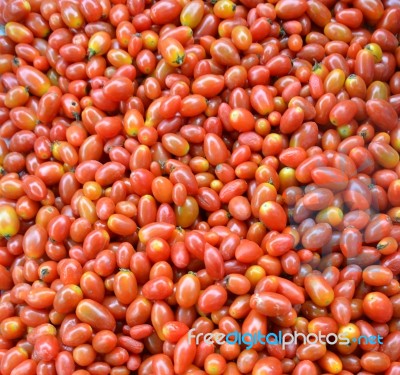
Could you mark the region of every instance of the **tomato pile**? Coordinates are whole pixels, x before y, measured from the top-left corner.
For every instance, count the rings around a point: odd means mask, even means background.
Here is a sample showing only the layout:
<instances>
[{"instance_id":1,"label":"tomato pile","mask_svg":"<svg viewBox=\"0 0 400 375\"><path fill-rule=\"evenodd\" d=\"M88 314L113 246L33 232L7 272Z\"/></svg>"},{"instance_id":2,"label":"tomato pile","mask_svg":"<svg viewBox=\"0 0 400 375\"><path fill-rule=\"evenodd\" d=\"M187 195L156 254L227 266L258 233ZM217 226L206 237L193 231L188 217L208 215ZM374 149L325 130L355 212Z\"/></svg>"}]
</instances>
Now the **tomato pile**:
<instances>
[{"instance_id":1,"label":"tomato pile","mask_svg":"<svg viewBox=\"0 0 400 375\"><path fill-rule=\"evenodd\" d=\"M5 375L61 374L66 375L184 374L235 375L400 374L400 162L400 0L206 0L0 0L0 135L0 374ZM261 333L341 334L351 344L294 342L288 345L256 344L251 348L238 344L195 341L188 330L196 334ZM375 342L363 341L359 337L379 337Z\"/></svg>"}]
</instances>

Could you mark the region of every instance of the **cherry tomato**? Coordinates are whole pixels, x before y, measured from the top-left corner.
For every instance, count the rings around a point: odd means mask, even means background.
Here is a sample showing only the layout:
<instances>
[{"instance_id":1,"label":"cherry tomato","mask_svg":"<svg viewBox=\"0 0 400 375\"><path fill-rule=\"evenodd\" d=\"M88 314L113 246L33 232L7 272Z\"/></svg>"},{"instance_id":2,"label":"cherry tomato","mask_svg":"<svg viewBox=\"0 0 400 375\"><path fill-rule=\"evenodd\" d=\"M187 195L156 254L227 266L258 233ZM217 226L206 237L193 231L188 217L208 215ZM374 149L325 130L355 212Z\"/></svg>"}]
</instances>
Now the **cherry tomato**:
<instances>
[{"instance_id":1,"label":"cherry tomato","mask_svg":"<svg viewBox=\"0 0 400 375\"><path fill-rule=\"evenodd\" d=\"M168 64L174 67L177 67L183 64L186 56L185 51L181 43L175 39L168 36L167 38L160 40L158 46L160 52L163 57Z\"/></svg>"},{"instance_id":2,"label":"cherry tomato","mask_svg":"<svg viewBox=\"0 0 400 375\"><path fill-rule=\"evenodd\" d=\"M195 305L197 301L198 297L200 293L200 283L197 277L191 274L187 274L182 277L178 282L176 288L175 297L179 305L184 308L188 308Z\"/></svg>"},{"instance_id":3,"label":"cherry tomato","mask_svg":"<svg viewBox=\"0 0 400 375\"><path fill-rule=\"evenodd\" d=\"M323 277L315 274L308 274L304 280L305 284L305 288L308 294L314 303L315 303L319 306L326 306L330 305L334 298L334 294L333 290Z\"/></svg>"},{"instance_id":4,"label":"cherry tomato","mask_svg":"<svg viewBox=\"0 0 400 375\"><path fill-rule=\"evenodd\" d=\"M49 78L45 74L34 68L30 66L22 66L17 69L16 75L17 79L21 86L27 87L31 93L35 95L40 97L44 95L49 89L51 85Z\"/></svg>"},{"instance_id":5,"label":"cherry tomato","mask_svg":"<svg viewBox=\"0 0 400 375\"><path fill-rule=\"evenodd\" d=\"M104 330L109 330L113 331L115 328L115 319L111 313L103 306L97 302L92 300L87 299L83 299L77 306L76 311L77 317L84 323L91 325L94 329L99 331Z\"/></svg>"},{"instance_id":6,"label":"cherry tomato","mask_svg":"<svg viewBox=\"0 0 400 375\"><path fill-rule=\"evenodd\" d=\"M396 124L396 114L393 108L389 103L382 99L371 99L366 102L366 110L371 119L377 126L383 130L393 130ZM380 113L383 115L378 116L378 113Z\"/></svg>"},{"instance_id":7,"label":"cherry tomato","mask_svg":"<svg viewBox=\"0 0 400 375\"><path fill-rule=\"evenodd\" d=\"M227 293L225 289L221 286L215 285L211 285L203 291L200 295L198 299L198 305L199 309L205 313L208 313L219 310L223 306L227 299Z\"/></svg>"},{"instance_id":8,"label":"cherry tomato","mask_svg":"<svg viewBox=\"0 0 400 375\"><path fill-rule=\"evenodd\" d=\"M121 270L115 275L113 285L114 291L118 300L123 304L130 304L136 298L137 292L137 282L135 276L131 271L127 270Z\"/></svg>"},{"instance_id":9,"label":"cherry tomato","mask_svg":"<svg viewBox=\"0 0 400 375\"><path fill-rule=\"evenodd\" d=\"M307 8L306 2L301 1L281 0L277 3L276 8L276 15L280 18L285 20L288 19L293 19L297 18L301 16L306 12Z\"/></svg>"},{"instance_id":10,"label":"cherry tomato","mask_svg":"<svg viewBox=\"0 0 400 375\"><path fill-rule=\"evenodd\" d=\"M364 313L372 320L380 323L384 323L390 320L392 316L393 312L393 307L388 297L380 292L371 292L366 295L363 300L363 305Z\"/></svg>"},{"instance_id":11,"label":"cherry tomato","mask_svg":"<svg viewBox=\"0 0 400 375\"><path fill-rule=\"evenodd\" d=\"M264 223L268 229L273 230L282 231L286 226L287 222L286 215L282 207L277 202L269 201L264 203L260 206L259 213L260 220Z\"/></svg>"},{"instance_id":12,"label":"cherry tomato","mask_svg":"<svg viewBox=\"0 0 400 375\"><path fill-rule=\"evenodd\" d=\"M273 292L263 292L253 296L250 300L250 307L251 307L261 314L271 317L276 317L280 315L288 314L291 309L291 304L289 300L285 297Z\"/></svg>"},{"instance_id":13,"label":"cherry tomato","mask_svg":"<svg viewBox=\"0 0 400 375\"><path fill-rule=\"evenodd\" d=\"M20 223L17 214L15 210L12 206L2 205L0 208L0 215L1 229L0 234L2 237L9 238L17 234L20 228Z\"/></svg>"}]
</instances>

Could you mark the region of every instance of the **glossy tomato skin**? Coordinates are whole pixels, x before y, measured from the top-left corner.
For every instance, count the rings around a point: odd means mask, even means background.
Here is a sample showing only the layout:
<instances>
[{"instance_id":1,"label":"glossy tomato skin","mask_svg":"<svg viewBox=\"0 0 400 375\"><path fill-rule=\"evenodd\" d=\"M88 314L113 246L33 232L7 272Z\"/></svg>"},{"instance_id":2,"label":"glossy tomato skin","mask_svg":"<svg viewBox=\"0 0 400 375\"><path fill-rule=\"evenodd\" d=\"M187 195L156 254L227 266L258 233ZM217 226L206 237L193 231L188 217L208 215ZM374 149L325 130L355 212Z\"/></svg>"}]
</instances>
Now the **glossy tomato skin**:
<instances>
[{"instance_id":1,"label":"glossy tomato skin","mask_svg":"<svg viewBox=\"0 0 400 375\"><path fill-rule=\"evenodd\" d=\"M21 66L17 71L17 78L20 84L29 88L29 89L33 94L41 97L43 95L49 90L51 84L49 79L43 73L32 67L28 66Z\"/></svg>"},{"instance_id":2,"label":"glossy tomato skin","mask_svg":"<svg viewBox=\"0 0 400 375\"><path fill-rule=\"evenodd\" d=\"M336 168L328 167L320 167L314 169L311 173L311 177L318 186L330 189L334 191L338 191L342 190L346 188L348 183L348 176L343 172Z\"/></svg>"},{"instance_id":3,"label":"glossy tomato skin","mask_svg":"<svg viewBox=\"0 0 400 375\"><path fill-rule=\"evenodd\" d=\"M0 220L2 223L1 228L2 228L0 233L2 237L4 237L8 238L18 233L20 226L20 225L17 214L15 210L12 206L8 206L4 205L0 208Z\"/></svg>"},{"instance_id":4,"label":"glossy tomato skin","mask_svg":"<svg viewBox=\"0 0 400 375\"><path fill-rule=\"evenodd\" d=\"M261 205L259 213L261 221L271 230L282 231L286 226L286 217L285 213L283 209L280 205L275 202L266 202Z\"/></svg>"},{"instance_id":5,"label":"glossy tomato skin","mask_svg":"<svg viewBox=\"0 0 400 375\"><path fill-rule=\"evenodd\" d=\"M267 316L274 317L281 315L287 314L291 309L291 305L289 300L285 297L273 292L264 292L252 297L250 301L250 306L257 311L262 314Z\"/></svg>"},{"instance_id":6,"label":"glossy tomato skin","mask_svg":"<svg viewBox=\"0 0 400 375\"><path fill-rule=\"evenodd\" d=\"M212 57L216 60L216 62L225 66L230 66L239 65L240 59L238 50L231 40L227 38L221 38L212 42L210 49L210 53Z\"/></svg>"},{"instance_id":7,"label":"glossy tomato skin","mask_svg":"<svg viewBox=\"0 0 400 375\"><path fill-rule=\"evenodd\" d=\"M355 66L354 68L355 74L356 74L362 78L366 85L368 85L372 82L373 78L374 66L374 58L372 54L368 51L366 50L360 50L357 54L355 62Z\"/></svg>"},{"instance_id":8,"label":"glossy tomato skin","mask_svg":"<svg viewBox=\"0 0 400 375\"><path fill-rule=\"evenodd\" d=\"M214 286L210 286L199 296L198 305L201 310L205 312L209 312L216 311L223 306L227 298L227 294L226 290L222 287L216 285Z\"/></svg>"},{"instance_id":9,"label":"glossy tomato skin","mask_svg":"<svg viewBox=\"0 0 400 375\"><path fill-rule=\"evenodd\" d=\"M374 122L379 127L384 130L391 130L395 128L395 123L391 122L396 118L394 116L395 112L392 106L385 101L381 99L372 99L366 102L366 109L369 116L371 116ZM385 115L379 118L378 118L376 111L381 111Z\"/></svg>"},{"instance_id":10,"label":"glossy tomato skin","mask_svg":"<svg viewBox=\"0 0 400 375\"><path fill-rule=\"evenodd\" d=\"M194 338L190 340L187 334L180 339L176 345L174 353L174 371L177 373L181 373L187 369L188 369L190 365L194 359L196 354L196 348Z\"/></svg>"},{"instance_id":11,"label":"glossy tomato skin","mask_svg":"<svg viewBox=\"0 0 400 375\"><path fill-rule=\"evenodd\" d=\"M176 67L182 65L186 56L184 49L181 43L177 40L170 37L165 38L159 41L159 49L161 54L169 65Z\"/></svg>"},{"instance_id":12,"label":"glossy tomato skin","mask_svg":"<svg viewBox=\"0 0 400 375\"><path fill-rule=\"evenodd\" d=\"M142 292L145 297L152 300L157 299L163 300L163 299L167 298L172 294L173 290L173 285L172 280L165 276L160 276L152 279L147 282L143 287Z\"/></svg>"},{"instance_id":13,"label":"glossy tomato skin","mask_svg":"<svg viewBox=\"0 0 400 375\"><path fill-rule=\"evenodd\" d=\"M127 271L121 270L115 276L113 285L114 291L118 300L123 304L129 305L136 297L137 293L137 282L135 276L131 271Z\"/></svg>"},{"instance_id":14,"label":"glossy tomato skin","mask_svg":"<svg viewBox=\"0 0 400 375\"><path fill-rule=\"evenodd\" d=\"M319 306L325 306L330 305L334 298L334 294L333 290L327 282L320 276L311 274L305 277L305 286L306 290L309 294L313 301L315 303Z\"/></svg>"},{"instance_id":15,"label":"glossy tomato skin","mask_svg":"<svg viewBox=\"0 0 400 375\"><path fill-rule=\"evenodd\" d=\"M340 242L340 248L343 254L344 255L349 258L355 257L361 253L362 241L362 236L358 229L349 227L344 230L341 237Z\"/></svg>"},{"instance_id":16,"label":"glossy tomato skin","mask_svg":"<svg viewBox=\"0 0 400 375\"><path fill-rule=\"evenodd\" d=\"M4 353L1 366L1 371L7 374L11 374L11 371L19 364L23 361L28 359L28 353L25 349L16 347L13 347Z\"/></svg>"},{"instance_id":17,"label":"glossy tomato skin","mask_svg":"<svg viewBox=\"0 0 400 375\"><path fill-rule=\"evenodd\" d=\"M384 322L388 321L392 317L393 311L393 307L388 297L383 294L379 292L373 292L366 295L363 301L363 306L365 313L369 317L374 321L379 322Z\"/></svg>"}]
</instances>

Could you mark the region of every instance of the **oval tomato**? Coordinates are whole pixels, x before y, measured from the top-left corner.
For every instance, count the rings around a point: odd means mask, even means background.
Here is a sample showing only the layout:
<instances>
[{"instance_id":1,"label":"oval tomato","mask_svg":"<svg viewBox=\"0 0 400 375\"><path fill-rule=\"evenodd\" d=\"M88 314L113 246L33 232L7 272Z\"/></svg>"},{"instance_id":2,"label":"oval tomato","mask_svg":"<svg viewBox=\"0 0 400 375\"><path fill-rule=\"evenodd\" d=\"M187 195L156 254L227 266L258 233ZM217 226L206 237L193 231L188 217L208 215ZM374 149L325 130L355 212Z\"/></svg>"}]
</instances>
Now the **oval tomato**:
<instances>
[{"instance_id":1,"label":"oval tomato","mask_svg":"<svg viewBox=\"0 0 400 375\"><path fill-rule=\"evenodd\" d=\"M88 324L96 330L109 330L113 331L115 328L115 319L114 317L107 308L95 301L88 299L83 299L77 306L76 310L76 314L79 319L84 323Z\"/></svg>"},{"instance_id":2,"label":"oval tomato","mask_svg":"<svg viewBox=\"0 0 400 375\"><path fill-rule=\"evenodd\" d=\"M8 239L18 233L20 226L20 222L15 209L11 206L6 205L2 205L0 208L0 235Z\"/></svg>"},{"instance_id":3,"label":"oval tomato","mask_svg":"<svg viewBox=\"0 0 400 375\"><path fill-rule=\"evenodd\" d=\"M20 85L28 88L31 93L35 95L40 97L44 95L50 89L51 83L49 79L46 75L35 68L27 65L26 66L22 66L17 69L16 76L18 81Z\"/></svg>"},{"instance_id":4,"label":"oval tomato","mask_svg":"<svg viewBox=\"0 0 400 375\"><path fill-rule=\"evenodd\" d=\"M184 62L186 55L185 51L181 43L177 40L168 36L167 38L160 40L158 46L160 53L168 64L174 67L181 66Z\"/></svg>"}]
</instances>

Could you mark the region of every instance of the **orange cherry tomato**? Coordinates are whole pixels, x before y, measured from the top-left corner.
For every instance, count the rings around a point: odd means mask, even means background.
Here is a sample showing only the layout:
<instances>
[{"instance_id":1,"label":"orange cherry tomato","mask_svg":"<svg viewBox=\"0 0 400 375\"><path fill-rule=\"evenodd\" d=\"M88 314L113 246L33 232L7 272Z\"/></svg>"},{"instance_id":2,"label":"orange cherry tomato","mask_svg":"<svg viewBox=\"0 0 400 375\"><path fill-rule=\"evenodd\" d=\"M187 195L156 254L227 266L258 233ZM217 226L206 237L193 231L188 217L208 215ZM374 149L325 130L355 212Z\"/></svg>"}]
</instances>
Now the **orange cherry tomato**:
<instances>
[{"instance_id":1,"label":"orange cherry tomato","mask_svg":"<svg viewBox=\"0 0 400 375\"><path fill-rule=\"evenodd\" d=\"M319 306L327 306L331 304L334 298L334 293L332 288L322 276L314 274L308 274L305 279L305 288L312 301Z\"/></svg>"},{"instance_id":2,"label":"orange cherry tomato","mask_svg":"<svg viewBox=\"0 0 400 375\"><path fill-rule=\"evenodd\" d=\"M33 67L27 65L25 66L21 66L17 69L16 76L18 81L21 86L27 87L32 94L40 97L44 95L49 89L51 85L49 78L43 73Z\"/></svg>"},{"instance_id":3,"label":"orange cherry tomato","mask_svg":"<svg viewBox=\"0 0 400 375\"><path fill-rule=\"evenodd\" d=\"M287 220L285 212L282 207L277 203L273 201L269 201L264 203L260 206L259 213L259 217L266 227L271 230L281 231L285 228L287 224Z\"/></svg>"},{"instance_id":4,"label":"orange cherry tomato","mask_svg":"<svg viewBox=\"0 0 400 375\"><path fill-rule=\"evenodd\" d=\"M175 67L182 65L185 59L186 55L184 48L180 42L173 38L167 36L167 38L160 40L158 46L160 53L167 63L172 66Z\"/></svg>"},{"instance_id":5,"label":"orange cherry tomato","mask_svg":"<svg viewBox=\"0 0 400 375\"><path fill-rule=\"evenodd\" d=\"M9 238L17 234L20 228L20 224L19 219L15 210L12 206L2 205L0 208L0 220L1 226L0 234L2 237Z\"/></svg>"}]
</instances>

